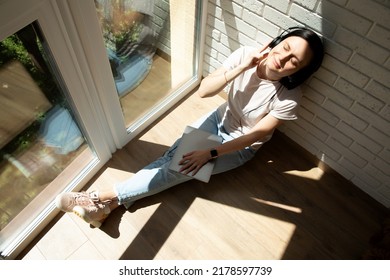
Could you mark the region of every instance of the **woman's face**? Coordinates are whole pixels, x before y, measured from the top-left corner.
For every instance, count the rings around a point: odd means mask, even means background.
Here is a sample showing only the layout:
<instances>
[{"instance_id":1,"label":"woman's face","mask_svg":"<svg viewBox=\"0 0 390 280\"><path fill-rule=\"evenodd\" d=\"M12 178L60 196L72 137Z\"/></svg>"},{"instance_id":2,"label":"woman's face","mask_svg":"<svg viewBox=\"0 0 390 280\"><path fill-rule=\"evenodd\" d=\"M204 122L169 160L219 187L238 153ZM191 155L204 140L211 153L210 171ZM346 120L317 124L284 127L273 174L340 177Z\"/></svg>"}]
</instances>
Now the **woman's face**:
<instances>
[{"instance_id":1,"label":"woman's face","mask_svg":"<svg viewBox=\"0 0 390 280\"><path fill-rule=\"evenodd\" d=\"M289 76L293 74L303 68L307 66L310 62L312 58L313 54L309 46L308 42L304 39L300 37L296 36L292 36L287 38L273 48L269 53L266 62L266 70L268 78L275 80L279 80L284 77Z\"/></svg>"}]
</instances>

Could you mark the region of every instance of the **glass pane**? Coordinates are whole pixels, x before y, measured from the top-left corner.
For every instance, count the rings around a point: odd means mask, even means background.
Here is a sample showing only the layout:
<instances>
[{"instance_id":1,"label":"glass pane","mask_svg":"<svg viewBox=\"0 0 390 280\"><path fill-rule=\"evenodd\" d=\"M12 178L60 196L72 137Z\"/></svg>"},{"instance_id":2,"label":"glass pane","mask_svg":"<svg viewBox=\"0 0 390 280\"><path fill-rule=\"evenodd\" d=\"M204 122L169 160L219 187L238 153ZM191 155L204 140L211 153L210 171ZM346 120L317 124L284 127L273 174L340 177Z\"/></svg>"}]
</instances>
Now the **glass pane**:
<instances>
[{"instance_id":1,"label":"glass pane","mask_svg":"<svg viewBox=\"0 0 390 280\"><path fill-rule=\"evenodd\" d=\"M185 83L196 75L195 51L197 14L197 1L165 0L95 0L97 12L100 23L105 45L125 120L126 125L129 126L140 118Z\"/></svg>"},{"instance_id":2,"label":"glass pane","mask_svg":"<svg viewBox=\"0 0 390 280\"><path fill-rule=\"evenodd\" d=\"M0 214L1 244L5 237L23 229L21 223L14 223L17 219L25 223L36 217L53 199L55 192L52 182L81 154L88 152L92 154L70 106L64 90L59 86L59 76L53 68L48 66L50 57L44 40L37 24L31 24L0 42L0 153L1 157L0 170ZM57 182L54 187L60 192L65 186ZM25 213L26 209L31 206L39 196L40 203L35 202L34 208ZM69 173L74 177L81 169L79 165L76 174ZM45 196L48 191L52 197ZM11 223L12 232L9 231ZM62 182L67 182L62 178Z\"/></svg>"}]
</instances>

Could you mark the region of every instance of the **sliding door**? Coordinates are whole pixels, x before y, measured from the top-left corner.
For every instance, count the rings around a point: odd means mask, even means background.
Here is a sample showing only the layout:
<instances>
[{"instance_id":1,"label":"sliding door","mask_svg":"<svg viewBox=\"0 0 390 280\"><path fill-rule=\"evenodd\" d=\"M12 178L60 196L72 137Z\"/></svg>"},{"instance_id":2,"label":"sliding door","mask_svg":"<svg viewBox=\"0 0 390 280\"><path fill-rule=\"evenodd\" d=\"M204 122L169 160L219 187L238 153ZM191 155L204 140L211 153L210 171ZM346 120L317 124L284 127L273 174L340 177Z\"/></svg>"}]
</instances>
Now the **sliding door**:
<instances>
[{"instance_id":1,"label":"sliding door","mask_svg":"<svg viewBox=\"0 0 390 280\"><path fill-rule=\"evenodd\" d=\"M207 1L201 0L106 0L82 1L72 0L70 5L77 24L79 34L85 50L87 59L91 61L93 65L91 72L97 82L98 90L106 111L107 119L111 126L118 147L123 146L140 131L161 115L184 96L199 83L201 76L201 57L203 44L202 35L203 31L202 26L206 11L204 6Z\"/></svg>"},{"instance_id":2,"label":"sliding door","mask_svg":"<svg viewBox=\"0 0 390 280\"><path fill-rule=\"evenodd\" d=\"M80 188L110 157L109 139L104 139L100 126L96 121L99 117L98 110L90 105L90 96L87 86L87 79L83 77L66 34L61 32L63 26L53 1L14 1L2 1L0 16L0 161L0 249L1 257L11 257L21 250L56 213L53 201L58 193Z\"/></svg>"},{"instance_id":3,"label":"sliding door","mask_svg":"<svg viewBox=\"0 0 390 280\"><path fill-rule=\"evenodd\" d=\"M14 258L58 212L54 204L54 199L59 193L81 189L115 152L192 90L199 83L201 74L202 32L201 24L205 16L204 1L156 0L5 0L0 3L0 228L0 253L2 258Z\"/></svg>"}]
</instances>

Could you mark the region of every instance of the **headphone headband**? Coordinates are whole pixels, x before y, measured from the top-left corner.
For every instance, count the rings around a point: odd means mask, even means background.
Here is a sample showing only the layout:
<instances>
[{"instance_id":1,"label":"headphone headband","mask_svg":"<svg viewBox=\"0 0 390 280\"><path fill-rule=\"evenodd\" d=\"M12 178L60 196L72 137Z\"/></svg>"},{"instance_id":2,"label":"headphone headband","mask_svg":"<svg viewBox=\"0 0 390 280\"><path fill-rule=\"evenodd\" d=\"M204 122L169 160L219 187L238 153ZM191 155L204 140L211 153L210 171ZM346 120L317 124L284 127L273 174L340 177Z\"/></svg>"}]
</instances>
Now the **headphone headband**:
<instances>
[{"instance_id":1,"label":"headphone headband","mask_svg":"<svg viewBox=\"0 0 390 280\"><path fill-rule=\"evenodd\" d=\"M291 27L284 30L283 31L282 33L272 40L270 44L269 43L269 47L273 48L274 47L281 42L288 33L298 30L308 30L307 28L303 27L295 26L297 27Z\"/></svg>"}]
</instances>

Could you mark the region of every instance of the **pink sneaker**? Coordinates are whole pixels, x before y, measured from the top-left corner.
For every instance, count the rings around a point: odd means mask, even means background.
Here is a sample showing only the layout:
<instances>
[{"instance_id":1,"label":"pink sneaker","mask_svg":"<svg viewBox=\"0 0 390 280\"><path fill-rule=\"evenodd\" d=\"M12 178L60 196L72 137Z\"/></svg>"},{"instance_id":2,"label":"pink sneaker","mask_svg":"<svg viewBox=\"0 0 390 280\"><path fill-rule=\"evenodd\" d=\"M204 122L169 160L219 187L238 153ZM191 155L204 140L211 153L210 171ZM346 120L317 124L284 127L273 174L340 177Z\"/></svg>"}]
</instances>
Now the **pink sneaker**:
<instances>
[{"instance_id":1,"label":"pink sneaker","mask_svg":"<svg viewBox=\"0 0 390 280\"><path fill-rule=\"evenodd\" d=\"M81 206L82 205L76 205L73 209L73 213L74 213L81 218L86 222L91 224L93 226L99 228L105 219L110 213L111 211L109 205L109 203L95 203L97 204Z\"/></svg>"},{"instance_id":2,"label":"pink sneaker","mask_svg":"<svg viewBox=\"0 0 390 280\"><path fill-rule=\"evenodd\" d=\"M94 205L95 203L99 203L98 191L93 191L91 192L69 192L60 194L55 198L56 207L65 212L72 212L74 207L77 206L85 206Z\"/></svg>"}]
</instances>

